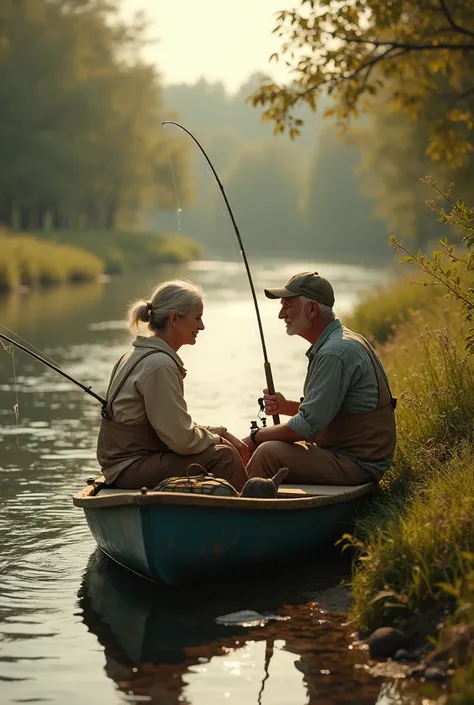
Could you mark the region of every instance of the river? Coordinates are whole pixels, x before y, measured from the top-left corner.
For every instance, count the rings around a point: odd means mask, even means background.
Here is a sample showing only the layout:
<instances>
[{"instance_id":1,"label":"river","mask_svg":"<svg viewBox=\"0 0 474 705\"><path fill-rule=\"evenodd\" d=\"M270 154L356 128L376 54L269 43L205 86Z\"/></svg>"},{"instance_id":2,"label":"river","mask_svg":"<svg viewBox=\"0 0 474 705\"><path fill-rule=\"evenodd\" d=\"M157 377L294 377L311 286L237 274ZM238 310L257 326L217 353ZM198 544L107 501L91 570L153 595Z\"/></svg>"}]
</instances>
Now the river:
<instances>
[{"instance_id":1,"label":"river","mask_svg":"<svg viewBox=\"0 0 474 705\"><path fill-rule=\"evenodd\" d=\"M324 704L397 705L422 702L408 683L373 677L367 671L367 652L354 647L354 636L345 620L346 592L337 585L350 574L348 560L333 554L234 585L212 585L189 592L154 586L116 566L96 551L82 512L70 501L89 475L96 473L95 446L100 407L94 399L21 352L11 356L0 347L0 703L39 702L71 705L133 703L208 705L289 705ZM113 363L129 345L130 337L123 322L126 305L133 297L147 297L154 284L166 278L188 278L205 288L204 324L196 345L179 351L188 371L185 384L188 407L199 423L226 425L235 435L246 436L264 383L262 352L245 270L240 262L203 262L123 275L98 283L0 298L0 323L32 343L70 373L103 395ZM279 304L259 296L263 325L276 388L296 398L300 396L305 370L305 340L286 336L282 322L277 319ZM363 293L388 279L385 271L327 264L323 271L335 287L337 312L343 319ZM256 291L283 284L293 273L309 269L305 263L267 260L253 264ZM220 624L218 618L246 610L282 618L251 626Z\"/></svg>"}]
</instances>

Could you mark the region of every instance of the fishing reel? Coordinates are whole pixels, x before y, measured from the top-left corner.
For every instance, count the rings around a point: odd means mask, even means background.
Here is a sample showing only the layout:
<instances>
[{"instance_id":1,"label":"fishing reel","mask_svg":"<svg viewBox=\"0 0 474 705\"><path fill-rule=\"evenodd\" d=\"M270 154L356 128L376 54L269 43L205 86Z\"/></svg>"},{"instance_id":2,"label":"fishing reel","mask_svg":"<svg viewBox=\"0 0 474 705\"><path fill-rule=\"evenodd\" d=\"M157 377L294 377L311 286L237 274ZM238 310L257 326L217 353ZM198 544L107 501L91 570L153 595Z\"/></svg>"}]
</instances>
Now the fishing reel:
<instances>
[{"instance_id":1,"label":"fishing reel","mask_svg":"<svg viewBox=\"0 0 474 705\"><path fill-rule=\"evenodd\" d=\"M267 419L265 415L263 397L258 398L259 410L257 416L257 420L251 420L250 430L251 432L259 429L260 428L265 428L267 424Z\"/></svg>"}]
</instances>

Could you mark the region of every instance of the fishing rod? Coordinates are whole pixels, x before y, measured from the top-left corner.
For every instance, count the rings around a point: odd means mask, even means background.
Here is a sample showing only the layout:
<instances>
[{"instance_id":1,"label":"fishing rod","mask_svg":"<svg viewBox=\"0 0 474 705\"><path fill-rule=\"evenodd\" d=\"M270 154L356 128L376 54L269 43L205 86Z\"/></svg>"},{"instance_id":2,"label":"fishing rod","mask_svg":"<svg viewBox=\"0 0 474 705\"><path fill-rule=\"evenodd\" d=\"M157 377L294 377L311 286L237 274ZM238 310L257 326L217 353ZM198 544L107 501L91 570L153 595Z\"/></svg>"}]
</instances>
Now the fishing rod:
<instances>
[{"instance_id":1,"label":"fishing rod","mask_svg":"<svg viewBox=\"0 0 474 705\"><path fill-rule=\"evenodd\" d=\"M79 387L85 392L93 397L101 403L104 408L107 404L106 400L92 391L91 388L84 385L73 377L64 372L64 371L41 356L35 353L4 334L0 333L0 338L6 341L10 344L25 352L42 363L55 371Z\"/></svg>"},{"instance_id":2,"label":"fishing rod","mask_svg":"<svg viewBox=\"0 0 474 705\"><path fill-rule=\"evenodd\" d=\"M267 386L268 390L270 394L275 394L275 389L271 370L271 366L268 358L262 323L254 286L248 261L240 233L234 215L223 186L211 161L203 147L190 131L181 124L174 121L167 120L161 123L163 126L170 124L174 125L184 131L194 142L200 150L207 162L219 186L231 220L240 248L250 286L252 296L255 309L262 348L264 360L264 368ZM279 415L273 415L272 418L275 425L280 423Z\"/></svg>"}]
</instances>

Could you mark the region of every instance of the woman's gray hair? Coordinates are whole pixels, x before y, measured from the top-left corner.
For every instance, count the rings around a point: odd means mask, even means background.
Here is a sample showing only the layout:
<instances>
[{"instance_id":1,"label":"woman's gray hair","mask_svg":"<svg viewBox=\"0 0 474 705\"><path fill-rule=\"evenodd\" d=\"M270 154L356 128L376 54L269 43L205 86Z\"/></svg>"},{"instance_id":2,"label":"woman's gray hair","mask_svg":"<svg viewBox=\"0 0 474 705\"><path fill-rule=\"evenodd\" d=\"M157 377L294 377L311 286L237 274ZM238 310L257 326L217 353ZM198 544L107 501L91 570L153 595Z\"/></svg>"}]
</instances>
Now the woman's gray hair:
<instances>
[{"instance_id":1,"label":"woman's gray hair","mask_svg":"<svg viewBox=\"0 0 474 705\"><path fill-rule=\"evenodd\" d=\"M164 330L170 314L175 313L180 316L185 316L193 311L203 299L204 293L200 287L187 280L173 280L159 284L153 291L148 301L141 299L131 303L128 310L127 321L130 332L136 333L141 323L147 323L149 329L156 332Z\"/></svg>"},{"instance_id":2,"label":"woman's gray hair","mask_svg":"<svg viewBox=\"0 0 474 705\"><path fill-rule=\"evenodd\" d=\"M333 321L336 317L332 307L317 302L319 309L319 313L322 317ZM299 298L303 304L313 301L307 297L303 296L299 296Z\"/></svg>"}]
</instances>

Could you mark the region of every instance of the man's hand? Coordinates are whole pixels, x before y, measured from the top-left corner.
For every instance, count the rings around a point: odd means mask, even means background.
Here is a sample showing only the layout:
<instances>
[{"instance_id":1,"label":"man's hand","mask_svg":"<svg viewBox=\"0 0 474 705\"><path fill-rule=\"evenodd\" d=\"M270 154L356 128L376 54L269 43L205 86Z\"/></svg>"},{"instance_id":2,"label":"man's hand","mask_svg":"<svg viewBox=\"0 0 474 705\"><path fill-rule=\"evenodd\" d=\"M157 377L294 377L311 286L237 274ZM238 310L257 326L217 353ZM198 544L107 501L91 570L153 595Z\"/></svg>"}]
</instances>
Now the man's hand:
<instances>
[{"instance_id":1,"label":"man's hand","mask_svg":"<svg viewBox=\"0 0 474 705\"><path fill-rule=\"evenodd\" d=\"M258 433L254 435L255 443L250 436L243 439L243 442L248 449L249 454L248 459L249 461L256 450L262 443L274 441L282 441L288 443L293 443L299 441L306 440L290 428L285 422L274 426L259 428Z\"/></svg>"},{"instance_id":2,"label":"man's hand","mask_svg":"<svg viewBox=\"0 0 474 705\"><path fill-rule=\"evenodd\" d=\"M280 415L293 416L298 413L299 406L299 402L288 400L280 393L276 391L274 395L270 395L268 389L263 389L264 395L263 397L265 413L269 416Z\"/></svg>"},{"instance_id":3,"label":"man's hand","mask_svg":"<svg viewBox=\"0 0 474 705\"><path fill-rule=\"evenodd\" d=\"M287 409L288 405L288 400L280 393L276 391L274 395L270 395L268 389L263 389L264 395L263 397L265 413L269 416L277 415L281 414L284 415L288 415Z\"/></svg>"},{"instance_id":4,"label":"man's hand","mask_svg":"<svg viewBox=\"0 0 474 705\"><path fill-rule=\"evenodd\" d=\"M248 439L241 440L236 437L227 430L221 437L227 441L238 451L241 458L244 464L245 465L251 457L252 453L248 447L246 441Z\"/></svg>"}]
</instances>

